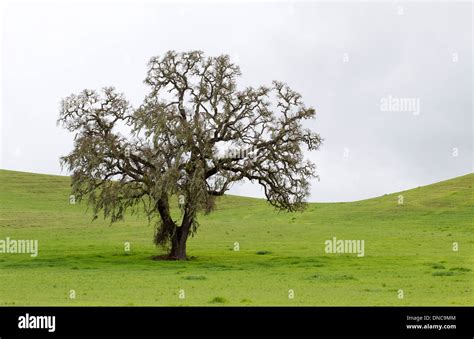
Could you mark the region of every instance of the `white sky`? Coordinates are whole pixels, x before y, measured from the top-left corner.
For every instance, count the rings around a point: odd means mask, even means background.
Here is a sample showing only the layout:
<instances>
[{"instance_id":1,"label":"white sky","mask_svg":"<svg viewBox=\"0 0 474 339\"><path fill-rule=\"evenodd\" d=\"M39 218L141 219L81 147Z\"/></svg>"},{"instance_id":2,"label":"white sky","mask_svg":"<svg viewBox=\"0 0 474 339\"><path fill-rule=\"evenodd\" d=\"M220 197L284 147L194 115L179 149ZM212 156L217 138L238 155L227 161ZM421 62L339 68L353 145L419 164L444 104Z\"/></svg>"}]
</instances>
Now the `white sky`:
<instances>
[{"instance_id":1,"label":"white sky","mask_svg":"<svg viewBox=\"0 0 474 339\"><path fill-rule=\"evenodd\" d=\"M316 107L318 118L309 125L326 140L319 152L307 155L317 164L321 180L313 182L311 201L347 201L363 199L431 183L473 172L472 65L472 3L419 3L279 2L241 3L201 2L79 1L45 2L3 2L1 17L1 61L0 168L41 173L61 174L58 157L71 152L73 135L56 126L60 99L85 88L97 89L111 85L122 91L136 108L148 90L143 83L148 59L172 49L177 51L202 50L208 55L229 54L241 67L243 74L242 83L255 86L271 83L273 79L284 81L301 93L306 104ZM380 101L387 96L419 99L420 113L380 110ZM260 186L245 184L232 187L232 194L262 196Z\"/></svg>"}]
</instances>

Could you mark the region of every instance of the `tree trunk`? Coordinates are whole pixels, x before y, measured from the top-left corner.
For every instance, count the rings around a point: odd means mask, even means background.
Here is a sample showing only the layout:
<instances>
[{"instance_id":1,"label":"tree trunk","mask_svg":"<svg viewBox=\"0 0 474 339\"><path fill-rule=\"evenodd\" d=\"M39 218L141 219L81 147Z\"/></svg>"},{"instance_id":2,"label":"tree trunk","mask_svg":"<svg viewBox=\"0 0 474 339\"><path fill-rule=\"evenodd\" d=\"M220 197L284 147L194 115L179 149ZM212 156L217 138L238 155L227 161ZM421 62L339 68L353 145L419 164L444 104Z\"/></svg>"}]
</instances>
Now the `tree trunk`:
<instances>
[{"instance_id":1,"label":"tree trunk","mask_svg":"<svg viewBox=\"0 0 474 339\"><path fill-rule=\"evenodd\" d=\"M157 208L160 214L163 223L162 228L163 232L157 236L159 241L155 241L156 244L160 244L163 239L171 239L171 248L167 258L174 260L186 260L186 244L194 218L194 214L190 213L188 208L185 208L185 210L181 225L180 227L172 220L169 207L167 195L163 195L162 198L157 201ZM171 238L167 238L168 235Z\"/></svg>"},{"instance_id":2,"label":"tree trunk","mask_svg":"<svg viewBox=\"0 0 474 339\"><path fill-rule=\"evenodd\" d=\"M176 231L175 231L171 241L171 249L169 255L170 259L179 260L186 260L186 245L189 234L190 229L194 218L190 216L186 210L185 212L182 223L180 227L176 227Z\"/></svg>"},{"instance_id":3,"label":"tree trunk","mask_svg":"<svg viewBox=\"0 0 474 339\"><path fill-rule=\"evenodd\" d=\"M176 231L172 239L171 249L169 255L170 259L179 260L185 260L186 258L186 244L188 236L188 230L182 226L180 227L176 227Z\"/></svg>"}]
</instances>

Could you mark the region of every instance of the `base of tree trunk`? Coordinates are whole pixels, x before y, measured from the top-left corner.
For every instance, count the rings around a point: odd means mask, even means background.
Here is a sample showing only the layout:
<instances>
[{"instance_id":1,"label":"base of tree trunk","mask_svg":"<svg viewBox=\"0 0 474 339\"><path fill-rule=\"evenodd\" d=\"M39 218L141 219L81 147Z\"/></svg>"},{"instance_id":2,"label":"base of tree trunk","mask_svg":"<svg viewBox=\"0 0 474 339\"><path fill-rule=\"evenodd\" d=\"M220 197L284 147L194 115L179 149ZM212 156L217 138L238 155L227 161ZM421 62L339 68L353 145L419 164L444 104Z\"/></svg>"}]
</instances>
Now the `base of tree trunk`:
<instances>
[{"instance_id":1,"label":"base of tree trunk","mask_svg":"<svg viewBox=\"0 0 474 339\"><path fill-rule=\"evenodd\" d=\"M183 258L179 258L174 256L172 256L168 254L164 254L162 255L152 256L151 258L152 260L161 261L172 261L185 260L189 260L189 258L187 257Z\"/></svg>"}]
</instances>

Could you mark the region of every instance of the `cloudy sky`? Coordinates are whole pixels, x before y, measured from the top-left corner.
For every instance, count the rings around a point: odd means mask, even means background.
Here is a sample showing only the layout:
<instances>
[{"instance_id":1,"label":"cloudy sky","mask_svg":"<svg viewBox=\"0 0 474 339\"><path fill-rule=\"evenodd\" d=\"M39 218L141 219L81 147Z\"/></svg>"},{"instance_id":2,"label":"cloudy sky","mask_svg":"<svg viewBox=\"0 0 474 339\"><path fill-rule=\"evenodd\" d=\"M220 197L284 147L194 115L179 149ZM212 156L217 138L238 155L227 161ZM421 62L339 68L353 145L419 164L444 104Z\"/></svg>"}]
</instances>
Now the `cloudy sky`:
<instances>
[{"instance_id":1,"label":"cloudy sky","mask_svg":"<svg viewBox=\"0 0 474 339\"><path fill-rule=\"evenodd\" d=\"M75 1L46 1L3 3L1 15L1 63L0 168L41 173L61 174L58 158L71 151L73 136L56 126L60 99L85 88L97 89L111 84L123 92L135 107L140 104L147 90L143 83L148 59L172 49L177 51L202 50L208 55L229 54L241 67L243 84L256 86L282 80L301 93L306 104L316 107L318 117L308 124L326 140L321 150L308 156L317 164L320 181L314 181L310 201L353 201L416 187L473 172L472 63L472 3L399 3L309 2L205 2ZM258 185L243 184L232 187L233 194L263 196Z\"/></svg>"}]
</instances>

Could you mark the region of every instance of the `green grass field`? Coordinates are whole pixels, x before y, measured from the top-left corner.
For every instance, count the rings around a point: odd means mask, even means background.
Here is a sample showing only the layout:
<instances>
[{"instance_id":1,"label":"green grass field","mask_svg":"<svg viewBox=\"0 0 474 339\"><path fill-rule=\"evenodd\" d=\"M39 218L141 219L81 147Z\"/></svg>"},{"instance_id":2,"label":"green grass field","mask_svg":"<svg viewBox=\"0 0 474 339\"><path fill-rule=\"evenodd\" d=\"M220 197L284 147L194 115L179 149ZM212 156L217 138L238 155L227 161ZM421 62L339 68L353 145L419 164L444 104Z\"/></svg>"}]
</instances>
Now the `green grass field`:
<instances>
[{"instance_id":1,"label":"green grass field","mask_svg":"<svg viewBox=\"0 0 474 339\"><path fill-rule=\"evenodd\" d=\"M105 220L91 221L91 213L84 204L69 204L69 178L0 170L0 239L38 239L40 252L35 259L28 254L0 254L0 305L63 305L67 306L90 305L206 305L210 306L253 305L474 305L474 267L474 174L403 192L352 203L311 203L304 213L288 214L275 211L264 200L232 196L221 197L216 212L199 218L201 225L197 235L188 242L189 261L182 262L150 260L161 251L152 244L153 226L142 216L128 216L124 222L111 225ZM365 257L358 257L354 254L326 254L324 241L331 238L365 240ZM130 242L131 252L124 252L124 242ZM76 299L69 298L71 289L75 291ZM294 299L289 298L289 289L294 290ZM403 204L398 204L399 194L403 195ZM184 290L185 298L179 299L180 290ZM458 251L453 251L454 242L458 243ZM241 250L234 251L236 241Z\"/></svg>"}]
</instances>

